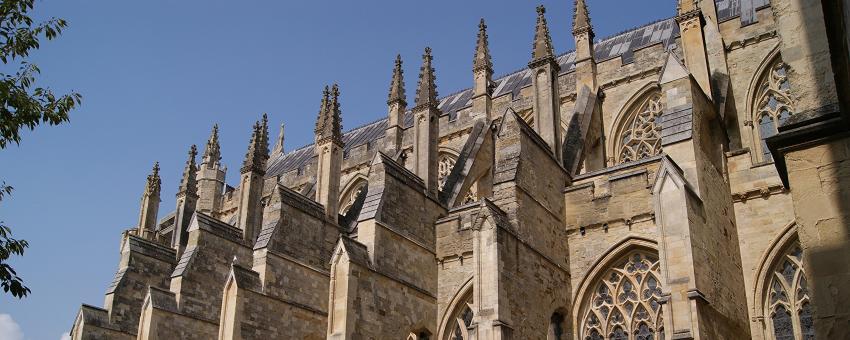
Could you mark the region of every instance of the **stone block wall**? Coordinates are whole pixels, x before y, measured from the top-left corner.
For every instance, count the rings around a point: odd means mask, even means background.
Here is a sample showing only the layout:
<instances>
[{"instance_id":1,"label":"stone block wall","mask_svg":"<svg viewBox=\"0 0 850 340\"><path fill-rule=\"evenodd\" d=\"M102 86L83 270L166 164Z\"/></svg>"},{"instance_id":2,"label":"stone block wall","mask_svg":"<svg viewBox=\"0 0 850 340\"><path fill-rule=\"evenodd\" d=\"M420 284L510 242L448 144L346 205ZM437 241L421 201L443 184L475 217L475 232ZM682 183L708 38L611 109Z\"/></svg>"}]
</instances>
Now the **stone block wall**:
<instances>
[{"instance_id":1,"label":"stone block wall","mask_svg":"<svg viewBox=\"0 0 850 340\"><path fill-rule=\"evenodd\" d=\"M850 280L850 258L847 251L847 245L850 240L850 180L850 140L845 136L838 138L789 152L785 157L788 168L788 178L790 185L799 238L803 253L803 266L807 274L809 292L814 310L814 327L816 336L831 339L850 338L850 327L847 327L850 317L850 290L845 288Z\"/></svg>"},{"instance_id":2,"label":"stone block wall","mask_svg":"<svg viewBox=\"0 0 850 340\"><path fill-rule=\"evenodd\" d=\"M128 235L122 248L120 268L113 283L107 291L104 305L106 310L110 311L110 322L118 327L122 331L133 335L137 332L141 308L149 286L167 289L176 260L174 250L169 248L135 236Z\"/></svg>"},{"instance_id":3,"label":"stone block wall","mask_svg":"<svg viewBox=\"0 0 850 340\"><path fill-rule=\"evenodd\" d=\"M653 240L657 238L651 187L658 169L659 159L654 158L637 164L630 164L599 172L589 173L577 178L572 186L565 188L565 217L570 253L570 269L572 286L578 288L582 282L594 279L587 276L595 264L622 242L632 238Z\"/></svg>"},{"instance_id":4,"label":"stone block wall","mask_svg":"<svg viewBox=\"0 0 850 340\"><path fill-rule=\"evenodd\" d=\"M437 288L438 296L438 320L444 320L445 314L452 312L447 310L452 300L463 292L459 291L472 279L474 271L472 266L473 242L474 233L471 227L477 217L478 204L472 204L452 210L448 216L437 221L436 226L437 246L436 255L438 270L438 284Z\"/></svg>"}]
</instances>

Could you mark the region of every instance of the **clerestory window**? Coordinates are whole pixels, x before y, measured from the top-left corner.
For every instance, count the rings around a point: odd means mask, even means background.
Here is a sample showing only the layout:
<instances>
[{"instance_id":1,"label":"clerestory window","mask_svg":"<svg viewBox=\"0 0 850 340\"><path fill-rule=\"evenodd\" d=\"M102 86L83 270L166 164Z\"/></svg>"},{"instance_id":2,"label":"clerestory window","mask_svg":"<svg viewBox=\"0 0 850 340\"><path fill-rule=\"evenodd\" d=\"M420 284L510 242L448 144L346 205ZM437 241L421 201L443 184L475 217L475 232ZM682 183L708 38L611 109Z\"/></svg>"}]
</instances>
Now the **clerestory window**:
<instances>
[{"instance_id":1,"label":"clerestory window","mask_svg":"<svg viewBox=\"0 0 850 340\"><path fill-rule=\"evenodd\" d=\"M661 127L659 123L659 117L661 116L663 109L660 91L655 91L647 95L644 99L627 112L626 119L621 126L617 139L618 147L617 149L618 155L617 163L623 163L630 162L657 155L661 152Z\"/></svg>"}]
</instances>

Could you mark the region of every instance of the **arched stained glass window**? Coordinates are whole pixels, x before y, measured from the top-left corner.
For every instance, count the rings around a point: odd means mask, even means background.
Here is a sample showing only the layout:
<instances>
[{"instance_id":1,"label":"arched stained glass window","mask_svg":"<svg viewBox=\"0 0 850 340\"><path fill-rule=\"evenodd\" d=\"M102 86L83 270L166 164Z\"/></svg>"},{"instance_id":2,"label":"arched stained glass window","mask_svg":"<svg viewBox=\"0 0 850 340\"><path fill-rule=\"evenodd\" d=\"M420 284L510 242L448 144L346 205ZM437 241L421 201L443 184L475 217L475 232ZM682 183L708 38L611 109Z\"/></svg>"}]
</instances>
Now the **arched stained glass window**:
<instances>
[{"instance_id":1,"label":"arched stained glass window","mask_svg":"<svg viewBox=\"0 0 850 340\"><path fill-rule=\"evenodd\" d=\"M794 113L793 103L790 96L791 89L787 77L787 68L780 57L776 57L764 71L756 84L754 100L752 107L752 120L757 143L763 160L770 160L771 156L764 139L776 134L780 125Z\"/></svg>"},{"instance_id":2,"label":"arched stained glass window","mask_svg":"<svg viewBox=\"0 0 850 340\"><path fill-rule=\"evenodd\" d=\"M812 313L805 274L802 267L802 252L798 244L794 244L777 260L769 280L765 304L765 311L769 325L770 336L775 340L803 340L814 339L814 332L812 322Z\"/></svg>"},{"instance_id":3,"label":"arched stained glass window","mask_svg":"<svg viewBox=\"0 0 850 340\"><path fill-rule=\"evenodd\" d=\"M471 339L468 333L468 329L471 324L474 314L473 309L473 302L471 294L455 307L455 310L449 320L448 326L446 327L445 338L447 340L469 340Z\"/></svg>"},{"instance_id":4,"label":"arched stained glass window","mask_svg":"<svg viewBox=\"0 0 850 340\"><path fill-rule=\"evenodd\" d=\"M625 340L637 339L642 340L650 340L663 339L662 308L658 300L661 296L661 288L658 255L643 251L637 250L629 253L604 272L593 285L592 294L583 309L582 314L581 339L586 340L620 339Z\"/></svg>"},{"instance_id":5,"label":"arched stained glass window","mask_svg":"<svg viewBox=\"0 0 850 340\"><path fill-rule=\"evenodd\" d=\"M626 114L627 120L624 121L617 137L618 148L616 149L618 153L618 163L624 163L638 160L656 155L661 152L661 127L659 123L659 118L663 110L660 92L655 91L645 96L642 102L635 106Z\"/></svg>"}]
</instances>

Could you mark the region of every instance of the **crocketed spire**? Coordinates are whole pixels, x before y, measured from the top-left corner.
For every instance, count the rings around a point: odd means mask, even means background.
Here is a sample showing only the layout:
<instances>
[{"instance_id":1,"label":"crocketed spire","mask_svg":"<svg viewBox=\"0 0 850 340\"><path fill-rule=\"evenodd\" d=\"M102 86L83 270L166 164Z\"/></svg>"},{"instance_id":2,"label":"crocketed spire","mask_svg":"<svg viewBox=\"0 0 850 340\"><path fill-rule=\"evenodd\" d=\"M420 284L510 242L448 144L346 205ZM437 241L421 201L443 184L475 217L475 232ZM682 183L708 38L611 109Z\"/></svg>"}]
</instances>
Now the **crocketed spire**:
<instances>
[{"instance_id":1,"label":"crocketed spire","mask_svg":"<svg viewBox=\"0 0 850 340\"><path fill-rule=\"evenodd\" d=\"M268 160L268 155L269 135L268 116L265 112L262 117L261 126L261 135L262 139L260 145L264 147L263 153Z\"/></svg>"},{"instance_id":2,"label":"crocketed spire","mask_svg":"<svg viewBox=\"0 0 850 340\"><path fill-rule=\"evenodd\" d=\"M545 7L541 5L537 7L537 19L532 54L532 63L552 58L554 58L554 51L545 16Z\"/></svg>"},{"instance_id":3,"label":"crocketed spire","mask_svg":"<svg viewBox=\"0 0 850 340\"><path fill-rule=\"evenodd\" d=\"M159 173L160 168L158 162L155 162L151 174L147 176L147 180L145 190L145 195L150 196L154 196L158 197L160 193L161 187L161 179Z\"/></svg>"},{"instance_id":4,"label":"crocketed spire","mask_svg":"<svg viewBox=\"0 0 850 340\"><path fill-rule=\"evenodd\" d=\"M208 168L214 168L218 166L221 158L220 147L218 136L218 124L214 124L211 134L207 142L202 160L202 166L206 166Z\"/></svg>"},{"instance_id":5,"label":"crocketed spire","mask_svg":"<svg viewBox=\"0 0 850 340\"><path fill-rule=\"evenodd\" d=\"M268 158L268 146L267 141L264 136L263 129L261 123L258 121L254 123L252 135L249 143L249 147L240 173L255 172L263 174L265 171L265 165Z\"/></svg>"},{"instance_id":6,"label":"crocketed spire","mask_svg":"<svg viewBox=\"0 0 850 340\"><path fill-rule=\"evenodd\" d=\"M585 0L575 0L575 9L573 20L573 34L576 35L588 32L592 38L594 34Z\"/></svg>"},{"instance_id":7,"label":"crocketed spire","mask_svg":"<svg viewBox=\"0 0 850 340\"><path fill-rule=\"evenodd\" d=\"M388 98L388 104L391 104L395 102L401 103L402 107L406 105L406 97L405 93L403 76L402 61L400 54L396 57Z\"/></svg>"},{"instance_id":8,"label":"crocketed spire","mask_svg":"<svg viewBox=\"0 0 850 340\"><path fill-rule=\"evenodd\" d=\"M321 108L317 120L315 134L316 132L316 140L317 144L323 141L329 140L342 146L341 119L341 114L339 100L339 89L337 84L334 84L330 90L326 86L323 92L323 96Z\"/></svg>"},{"instance_id":9,"label":"crocketed spire","mask_svg":"<svg viewBox=\"0 0 850 340\"><path fill-rule=\"evenodd\" d=\"M487 27L483 18L481 18L479 24L479 28L473 64L473 71L484 70L492 73L492 63L488 43L488 36L486 31Z\"/></svg>"},{"instance_id":10,"label":"crocketed spire","mask_svg":"<svg viewBox=\"0 0 850 340\"><path fill-rule=\"evenodd\" d=\"M188 156L177 195L197 196L197 183L196 176L197 168L195 159L197 155L197 146L192 144L188 153Z\"/></svg>"},{"instance_id":11,"label":"crocketed spire","mask_svg":"<svg viewBox=\"0 0 850 340\"><path fill-rule=\"evenodd\" d=\"M281 123L278 137L277 138L274 146L272 150L273 153L279 154L283 154L284 152L285 129L285 124Z\"/></svg>"},{"instance_id":12,"label":"crocketed spire","mask_svg":"<svg viewBox=\"0 0 850 340\"><path fill-rule=\"evenodd\" d=\"M437 91L435 82L436 78L435 71L432 65L433 58L431 54L431 48L426 46L422 59L423 59L423 63L420 69L419 81L416 93L415 109L424 106L437 106Z\"/></svg>"}]
</instances>

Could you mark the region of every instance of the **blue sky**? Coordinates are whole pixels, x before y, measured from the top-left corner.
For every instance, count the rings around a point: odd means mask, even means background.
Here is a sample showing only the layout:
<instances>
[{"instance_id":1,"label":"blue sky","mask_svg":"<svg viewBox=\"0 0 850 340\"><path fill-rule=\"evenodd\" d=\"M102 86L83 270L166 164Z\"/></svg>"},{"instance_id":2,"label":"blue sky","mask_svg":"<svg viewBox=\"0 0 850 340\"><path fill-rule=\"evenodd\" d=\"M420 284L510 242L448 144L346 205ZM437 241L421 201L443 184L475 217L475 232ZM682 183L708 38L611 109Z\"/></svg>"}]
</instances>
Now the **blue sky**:
<instances>
[{"instance_id":1,"label":"blue sky","mask_svg":"<svg viewBox=\"0 0 850 340\"><path fill-rule=\"evenodd\" d=\"M45 43L31 58L44 72L38 83L62 92L72 89L84 94L83 106L72 113L71 122L57 127L43 127L23 134L23 143L0 151L0 179L16 188L10 200L0 203L0 219L13 227L14 235L32 243L25 256L12 262L33 292L31 296L21 301L0 295L0 339L19 339L3 331L18 325L25 339L56 339L69 330L81 302L102 307L105 290L117 268L120 233L137 223L139 197L154 160L161 163L163 184L160 216L171 211L187 149L193 143L202 148L213 124L220 123L223 161L230 170L227 181L233 185L247 146L252 123L267 111L276 137L279 123L287 123L286 149L291 150L310 142L323 85L339 82L344 129L384 117L392 63L397 52L403 56L408 97L413 96L423 47L433 47L439 94L446 95L470 86L472 57L479 17L485 17L497 76L522 68L529 62L536 4L545 4L556 53L572 49L572 0L544 1L443 0L427 1L190 1L38 0L37 17L59 16L69 20L70 26L60 39ZM675 0L589 0L591 17L599 38L675 14Z\"/></svg>"}]
</instances>

